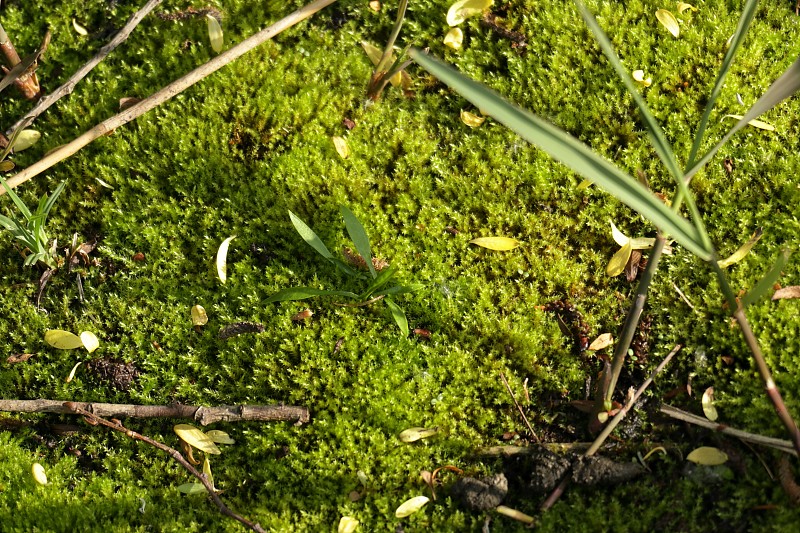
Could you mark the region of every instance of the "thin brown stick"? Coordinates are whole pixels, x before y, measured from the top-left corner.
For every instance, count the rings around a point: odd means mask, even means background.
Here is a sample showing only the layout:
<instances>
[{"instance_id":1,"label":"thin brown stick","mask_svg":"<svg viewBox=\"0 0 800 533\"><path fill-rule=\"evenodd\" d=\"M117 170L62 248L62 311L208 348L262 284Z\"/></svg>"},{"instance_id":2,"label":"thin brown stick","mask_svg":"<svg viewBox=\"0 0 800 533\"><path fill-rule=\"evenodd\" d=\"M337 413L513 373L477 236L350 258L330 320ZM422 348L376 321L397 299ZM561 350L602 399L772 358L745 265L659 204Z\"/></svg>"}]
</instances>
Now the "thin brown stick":
<instances>
[{"instance_id":1,"label":"thin brown stick","mask_svg":"<svg viewBox=\"0 0 800 533\"><path fill-rule=\"evenodd\" d=\"M250 529L258 533L265 533L264 529L258 524L252 522L230 510L218 496L213 486L204 474L200 472L184 458L180 452L164 444L127 428L118 420L110 421L80 407L75 402L67 402L62 405L66 411L84 416L90 424L95 425L100 424L122 433L135 440L139 440L167 453L192 475L197 478L206 489L211 499L217 506L222 514L238 521Z\"/></svg>"},{"instance_id":2,"label":"thin brown stick","mask_svg":"<svg viewBox=\"0 0 800 533\"><path fill-rule=\"evenodd\" d=\"M538 443L540 440L534 431L525 414L523 410L517 400L503 372L500 372L500 376L512 399L515 405L528 429L534 441Z\"/></svg>"},{"instance_id":3,"label":"thin brown stick","mask_svg":"<svg viewBox=\"0 0 800 533\"><path fill-rule=\"evenodd\" d=\"M798 455L791 441L763 436L739 430L717 422L713 422L705 418L692 414L669 405L663 405L659 408L661 413L671 418L709 429L727 435L737 438L743 441L768 447L790 454L797 456Z\"/></svg>"},{"instance_id":4,"label":"thin brown stick","mask_svg":"<svg viewBox=\"0 0 800 533\"><path fill-rule=\"evenodd\" d=\"M67 402L81 409L98 416L145 418L190 418L204 426L216 422L263 421L287 421L302 424L310 421L309 410L304 407L281 405L245 405L208 407L176 404L170 405L142 405L75 402ZM38 413L70 413L74 410L65 408L63 400L36 399L38 400L0 400L0 411Z\"/></svg>"},{"instance_id":5,"label":"thin brown stick","mask_svg":"<svg viewBox=\"0 0 800 533\"><path fill-rule=\"evenodd\" d=\"M638 399L646 390L655 378L663 369L680 349L682 349L682 345L676 345L673 349L652 372L614 417L608 423L589 448L583 455L587 457L592 455L597 452L619 423L623 420L627 413L635 404ZM541 510L545 511L553 506L563 493L569 484L571 476L566 474L557 487L551 493L541 506Z\"/></svg>"},{"instance_id":6,"label":"thin brown stick","mask_svg":"<svg viewBox=\"0 0 800 533\"><path fill-rule=\"evenodd\" d=\"M94 68L108 56L110 52L126 40L141 20L164 0L149 0L143 7L133 14L125 26L105 45L99 51L92 59L74 73L69 80L53 92L40 100L30 112L7 130L9 136L26 118L35 119L61 98L72 93L76 85Z\"/></svg>"},{"instance_id":7,"label":"thin brown stick","mask_svg":"<svg viewBox=\"0 0 800 533\"><path fill-rule=\"evenodd\" d=\"M13 188L43 172L59 162L74 154L94 140L135 119L175 96L196 83L270 39L307 18L337 0L316 0L245 40L131 107L99 124L67 144L62 146L29 167L11 177L7 181L9 186ZM0 196L6 191L1 189Z\"/></svg>"}]
</instances>

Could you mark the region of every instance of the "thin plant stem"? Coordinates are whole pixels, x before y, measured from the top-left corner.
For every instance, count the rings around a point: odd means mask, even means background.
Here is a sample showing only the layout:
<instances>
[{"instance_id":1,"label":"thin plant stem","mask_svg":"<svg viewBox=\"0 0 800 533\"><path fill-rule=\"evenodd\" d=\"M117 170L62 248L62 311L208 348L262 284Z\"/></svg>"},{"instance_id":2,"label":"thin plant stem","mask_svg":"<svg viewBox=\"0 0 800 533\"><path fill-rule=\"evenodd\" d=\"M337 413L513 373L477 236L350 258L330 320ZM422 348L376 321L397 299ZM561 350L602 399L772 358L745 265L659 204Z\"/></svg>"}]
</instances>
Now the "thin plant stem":
<instances>
[{"instance_id":1,"label":"thin plant stem","mask_svg":"<svg viewBox=\"0 0 800 533\"><path fill-rule=\"evenodd\" d=\"M105 45L99 51L93 58L74 73L67 82L50 94L41 99L31 111L7 130L7 135L15 130L27 119L33 120L45 111L57 101L64 96L71 94L77 84L96 66L101 62L118 46L125 41L142 19L164 0L149 0L143 7L133 14L126 25ZM0 43L3 38L0 34Z\"/></svg>"},{"instance_id":2,"label":"thin plant stem","mask_svg":"<svg viewBox=\"0 0 800 533\"><path fill-rule=\"evenodd\" d=\"M222 514L236 520L257 533L266 533L260 525L249 520L229 509L217 494L215 489L205 475L197 470L180 452L164 444L127 428L118 420L107 420L81 408L73 402L65 402L62 407L73 413L83 415L89 424L95 425L100 424L124 434L130 438L144 442L168 454L201 483L206 489L210 497Z\"/></svg>"},{"instance_id":3,"label":"thin plant stem","mask_svg":"<svg viewBox=\"0 0 800 533\"><path fill-rule=\"evenodd\" d=\"M586 457L594 455L600 448L617 426L623 419L656 377L666 366L677 353L682 349L682 345L676 345L642 384L613 418L608 423L589 448L582 454ZM571 477L568 473L543 503L540 508L543 511L550 509L561 496L569 484Z\"/></svg>"},{"instance_id":4,"label":"thin plant stem","mask_svg":"<svg viewBox=\"0 0 800 533\"><path fill-rule=\"evenodd\" d=\"M525 414L523 410L517 400L503 372L500 372L500 376L512 399L515 405L528 429L534 441L538 443L540 441L538 437L534 431Z\"/></svg>"},{"instance_id":5,"label":"thin plant stem","mask_svg":"<svg viewBox=\"0 0 800 533\"><path fill-rule=\"evenodd\" d=\"M315 0L226 51L131 107L99 124L67 144L62 146L29 167L11 177L7 180L10 187L14 188L36 176L72 155L95 140L109 133L169 100L186 89L284 31L306 19L322 9L336 2L336 0ZM0 189L0 196L6 192Z\"/></svg>"}]
</instances>

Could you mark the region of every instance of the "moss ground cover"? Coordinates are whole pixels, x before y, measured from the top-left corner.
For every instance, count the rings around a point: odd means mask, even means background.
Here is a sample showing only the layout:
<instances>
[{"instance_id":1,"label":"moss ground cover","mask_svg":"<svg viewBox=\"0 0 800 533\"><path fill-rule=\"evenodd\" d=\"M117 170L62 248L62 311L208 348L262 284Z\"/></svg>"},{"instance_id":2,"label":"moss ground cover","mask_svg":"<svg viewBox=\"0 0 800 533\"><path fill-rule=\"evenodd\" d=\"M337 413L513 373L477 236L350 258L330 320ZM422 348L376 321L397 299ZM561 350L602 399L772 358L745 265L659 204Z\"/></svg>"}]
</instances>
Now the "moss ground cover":
<instances>
[{"instance_id":1,"label":"moss ground cover","mask_svg":"<svg viewBox=\"0 0 800 533\"><path fill-rule=\"evenodd\" d=\"M0 329L4 353L35 353L26 363L0 364L0 390L5 398L46 398L145 404L301 404L313 412L310 425L218 424L237 441L212 462L216 483L231 507L274 531L332 531L342 514L358 518L364 530L481 530L486 516L462 510L441 489L438 501L404 520L393 517L398 504L425 491L418 472L451 463L475 476L501 469L500 462L471 459L475 447L500 444L504 433L524 430L498 374L503 371L520 397L525 378L531 399L522 403L540 436L553 441L586 441L585 419L566 402L585 399L585 380L599 371L598 359L579 354L544 305L566 297L579 309L592 335L618 329L632 285L603 273L614 250L610 221L629 235L652 235L655 230L599 190L576 190L579 179L490 120L473 130L457 118L467 103L413 66L414 98L389 88L378 103L366 107L363 94L372 68L358 42L383 44L395 19L392 4L375 13L365 2L342 2L263 46L135 122L114 132L19 189L29 206L66 178L69 184L51 213L50 233L66 244L73 233L100 238L96 265L85 269L83 305L72 276L56 275L41 302L47 313L35 310L36 272L22 268L10 238L0 238ZM506 26L527 36L523 49L473 18L465 24L465 49L444 48L446 2L411 2L400 42L428 46L469 74L574 134L629 171L642 170L655 190L671 191L670 177L659 174L633 106L570 2L510 2L493 7ZM7 531L121 530L150 531L240 530L199 496L181 496L176 489L188 476L159 452L97 428L59 437L44 429L59 416L3 416L0 437L0 515ZM725 444L736 458L714 483L687 475L677 452L721 442L701 431L662 426L650 421L625 435L623 460L663 442L673 451L667 459L652 459L649 477L617 488L574 489L539 521L543 530L726 530L730 528L784 530L798 517L752 451L735 443ZM737 332L726 317L712 274L683 250L666 257L648 308L650 358L628 363L626 384L637 383L676 342L687 347L650 394L656 399L690 380L695 391L713 385L724 422L750 431L784 438ZM800 104L792 99L764 117L777 131L744 130L722 154L736 164L730 175L717 159L692 182L713 239L723 253L734 250L760 225L765 235L747 258L730 269L735 287L748 288L766 271L782 245L796 247L798 230L797 119ZM687 17L677 40L656 22L654 3L589 3L629 69L642 68L654 81L644 94L670 140L684 157L740 6L711 0ZM169 21L152 16L75 90L35 123L44 139L14 159L22 167L116 112L120 97L144 97L212 57L204 19ZM307 222L336 253L348 242L338 206L347 205L367 228L374 252L425 289L399 298L412 326L431 330L431 341L400 337L383 307L341 308L326 300L265 305L278 289L299 285L348 290L347 282L300 240L288 219L288 209ZM11 1L0 12L3 25L20 50L33 49L47 26L55 36L39 75L51 89L68 78L136 8L116 2L53 2L46 9ZM722 95L718 116L742 113L736 95L751 104L798 55L798 20L786 5L763 6ZM798 302L760 302L749 314L791 412L800 413L797 352ZM56 351L42 342L46 329L97 332L102 347L91 357L122 359L140 370L131 388L119 388L81 370L70 384L64 378L83 353ZM241 0L221 5L227 47L301 5ZM470 238L505 235L525 243L509 253L468 247ZM265 324L262 334L218 340L218 328L244 319ZM128 421L129 427L175 445L171 421ZM441 426L441 435L406 446L395 436L410 426ZM217 278L213 259L220 241L233 234L225 286ZM28 104L4 92L0 107L4 128L25 112ZM535 515L538 499L513 488L508 504ZM197 302L207 308L210 323L198 333L192 328L188 310ZM51 484L38 488L28 472L34 461L44 465ZM330 140L335 135L345 136L353 154L343 161ZM302 325L289 318L310 304L315 317ZM781 281L798 285L798 264L791 262ZM522 526L497 516L490 527L514 531ZM699 413L699 399L682 396L673 401ZM87 38L74 33L73 18L91 30ZM165 2L164 11L186 9L185 3ZM695 309L682 302L673 283L687 295Z\"/></svg>"}]
</instances>

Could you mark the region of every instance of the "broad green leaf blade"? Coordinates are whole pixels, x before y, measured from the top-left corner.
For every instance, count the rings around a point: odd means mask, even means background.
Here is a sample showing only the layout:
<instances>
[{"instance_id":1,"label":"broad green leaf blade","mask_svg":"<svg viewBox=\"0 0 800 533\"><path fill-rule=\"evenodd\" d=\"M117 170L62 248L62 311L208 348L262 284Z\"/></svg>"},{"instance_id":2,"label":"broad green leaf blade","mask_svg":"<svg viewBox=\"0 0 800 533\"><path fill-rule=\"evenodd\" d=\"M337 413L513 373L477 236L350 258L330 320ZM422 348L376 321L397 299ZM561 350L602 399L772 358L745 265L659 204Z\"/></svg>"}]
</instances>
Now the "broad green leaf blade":
<instances>
[{"instance_id":1,"label":"broad green leaf blade","mask_svg":"<svg viewBox=\"0 0 800 533\"><path fill-rule=\"evenodd\" d=\"M289 211L290 219L296 230L305 241L315 250L326 259L332 259L333 257L331 253L322 241L311 228L307 225L293 213Z\"/></svg>"},{"instance_id":2,"label":"broad green leaf blade","mask_svg":"<svg viewBox=\"0 0 800 533\"><path fill-rule=\"evenodd\" d=\"M728 455L716 448L712 447L700 447L690 452L686 459L697 464L712 466L724 464L728 459Z\"/></svg>"},{"instance_id":3,"label":"broad green leaf blade","mask_svg":"<svg viewBox=\"0 0 800 533\"><path fill-rule=\"evenodd\" d=\"M340 211L344 219L345 225L349 235L355 246L357 251L365 261L373 278L377 276L372 260L370 245L369 239L363 226L353 213L346 206L340 206Z\"/></svg>"},{"instance_id":4,"label":"broad green leaf blade","mask_svg":"<svg viewBox=\"0 0 800 533\"><path fill-rule=\"evenodd\" d=\"M359 297L360 300L366 300L374 293L390 281L397 271L397 267L388 267L390 268L383 269L368 287Z\"/></svg>"},{"instance_id":5,"label":"broad green leaf blade","mask_svg":"<svg viewBox=\"0 0 800 533\"><path fill-rule=\"evenodd\" d=\"M669 11L664 9L658 9L655 14L658 20L674 37L678 37L680 33L680 28L677 20L673 14Z\"/></svg>"},{"instance_id":6,"label":"broad green leaf blade","mask_svg":"<svg viewBox=\"0 0 800 533\"><path fill-rule=\"evenodd\" d=\"M503 237L483 237L470 240L469 243L484 248L497 251L510 251L520 246L521 242L513 238Z\"/></svg>"},{"instance_id":7,"label":"broad green leaf blade","mask_svg":"<svg viewBox=\"0 0 800 533\"><path fill-rule=\"evenodd\" d=\"M33 463L31 470L33 478L38 484L43 485L47 485L48 481L47 482L47 477L43 466L39 463Z\"/></svg>"},{"instance_id":8,"label":"broad green leaf blade","mask_svg":"<svg viewBox=\"0 0 800 533\"><path fill-rule=\"evenodd\" d=\"M216 443L227 444L233 444L236 442L226 432L219 430L210 430L205 433L212 441Z\"/></svg>"},{"instance_id":9,"label":"broad green leaf blade","mask_svg":"<svg viewBox=\"0 0 800 533\"><path fill-rule=\"evenodd\" d=\"M779 279L781 272L786 265L791 254L790 249L784 249L777 258L773 266L763 278L742 298L741 303L742 307L744 308L755 303L769 291Z\"/></svg>"},{"instance_id":10,"label":"broad green leaf blade","mask_svg":"<svg viewBox=\"0 0 800 533\"><path fill-rule=\"evenodd\" d=\"M185 494L189 494L206 493L207 489L200 483L186 483L176 487L179 491Z\"/></svg>"},{"instance_id":11,"label":"broad green leaf blade","mask_svg":"<svg viewBox=\"0 0 800 533\"><path fill-rule=\"evenodd\" d=\"M427 504L431 500L425 496L418 496L408 500L402 504L396 509L395 514L397 518L404 518L418 511Z\"/></svg>"},{"instance_id":12,"label":"broad green leaf blade","mask_svg":"<svg viewBox=\"0 0 800 533\"><path fill-rule=\"evenodd\" d=\"M677 241L703 260L709 260L712 256L712 250L706 248L696 228L686 219L674 213L642 184L593 152L590 148L560 129L504 100L499 94L470 79L418 49L411 49L410 54L413 59L480 109L492 116L528 141L538 146L551 156L582 176L593 181L624 203L641 214L664 232L673 236Z\"/></svg>"},{"instance_id":13,"label":"broad green leaf blade","mask_svg":"<svg viewBox=\"0 0 800 533\"><path fill-rule=\"evenodd\" d=\"M347 291L323 290L310 287L294 287L281 290L270 297L266 299L266 303L271 303L285 301L292 301L301 300L317 296L323 296L327 295L340 296L355 299L359 298L357 294Z\"/></svg>"},{"instance_id":14,"label":"broad green leaf blade","mask_svg":"<svg viewBox=\"0 0 800 533\"><path fill-rule=\"evenodd\" d=\"M45 332L45 342L54 348L67 350L79 348L85 345L79 336L67 331L59 330L49 330Z\"/></svg>"},{"instance_id":15,"label":"broad green leaf blade","mask_svg":"<svg viewBox=\"0 0 800 533\"><path fill-rule=\"evenodd\" d=\"M606 268L606 274L611 277L615 277L623 272L632 252L632 247L629 241L617 251L611 259Z\"/></svg>"},{"instance_id":16,"label":"broad green leaf blade","mask_svg":"<svg viewBox=\"0 0 800 533\"><path fill-rule=\"evenodd\" d=\"M800 58L790 66L780 78L773 83L767 91L717 144L708 151L686 174L687 181L708 162L731 137L741 129L747 126L749 122L757 118L774 107L785 99L791 96L800 89Z\"/></svg>"},{"instance_id":17,"label":"broad green leaf blade","mask_svg":"<svg viewBox=\"0 0 800 533\"><path fill-rule=\"evenodd\" d=\"M763 228L759 227L752 235L749 240L738 249L730 256L724 260L718 261L718 266L723 269L724 269L733 264L742 260L750 251L755 244L759 241L763 234Z\"/></svg>"},{"instance_id":18,"label":"broad green leaf blade","mask_svg":"<svg viewBox=\"0 0 800 533\"><path fill-rule=\"evenodd\" d=\"M80 338L85 349L90 353L94 352L99 346L99 341L94 333L88 331L84 331L80 334Z\"/></svg>"},{"instance_id":19,"label":"broad green leaf blade","mask_svg":"<svg viewBox=\"0 0 800 533\"><path fill-rule=\"evenodd\" d=\"M224 38L222 29L220 23L217 18L210 14L206 14L208 32L211 48L216 53L220 53L223 48Z\"/></svg>"},{"instance_id":20,"label":"broad green leaf blade","mask_svg":"<svg viewBox=\"0 0 800 533\"><path fill-rule=\"evenodd\" d=\"M403 310L392 300L388 298L385 298L385 301L390 310L392 316L404 337L409 335L408 324L407 319Z\"/></svg>"},{"instance_id":21,"label":"broad green leaf blade","mask_svg":"<svg viewBox=\"0 0 800 533\"><path fill-rule=\"evenodd\" d=\"M413 427L402 431L398 436L399 440L404 443L409 443L434 436L439 433L439 427L428 428L420 427Z\"/></svg>"},{"instance_id":22,"label":"broad green leaf blade","mask_svg":"<svg viewBox=\"0 0 800 533\"><path fill-rule=\"evenodd\" d=\"M222 453L212 439L211 439L201 430L189 424L179 424L174 426L174 431L179 438L188 444L206 453L218 455Z\"/></svg>"},{"instance_id":23,"label":"broad green leaf blade","mask_svg":"<svg viewBox=\"0 0 800 533\"><path fill-rule=\"evenodd\" d=\"M731 67L733 61L743 41L755 14L759 0L747 0L744 7L738 23L737 28L733 35L728 49L721 65L713 88L708 100L694 139L687 166L692 167L704 137L706 128L717 99L722 89L726 77ZM687 174L687 178L695 173Z\"/></svg>"}]
</instances>

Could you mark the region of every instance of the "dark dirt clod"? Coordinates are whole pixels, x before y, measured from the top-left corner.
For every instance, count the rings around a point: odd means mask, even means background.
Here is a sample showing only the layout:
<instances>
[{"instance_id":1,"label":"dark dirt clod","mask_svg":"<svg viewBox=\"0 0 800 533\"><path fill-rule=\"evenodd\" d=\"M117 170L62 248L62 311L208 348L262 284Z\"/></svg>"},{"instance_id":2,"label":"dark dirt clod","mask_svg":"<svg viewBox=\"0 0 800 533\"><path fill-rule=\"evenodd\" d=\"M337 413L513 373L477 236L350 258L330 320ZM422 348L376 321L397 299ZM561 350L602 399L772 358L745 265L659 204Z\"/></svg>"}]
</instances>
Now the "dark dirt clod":
<instances>
[{"instance_id":1,"label":"dark dirt clod","mask_svg":"<svg viewBox=\"0 0 800 533\"><path fill-rule=\"evenodd\" d=\"M95 375L103 382L107 383L114 388L121 391L129 391L133 382L139 375L139 371L133 363L125 363L123 360L103 358L89 362L87 365L88 370Z\"/></svg>"},{"instance_id":2,"label":"dark dirt clod","mask_svg":"<svg viewBox=\"0 0 800 533\"><path fill-rule=\"evenodd\" d=\"M530 467L528 487L533 491L540 493L548 492L557 485L570 467L570 460L565 456L556 454L550 451L545 448L541 447L536 453L532 454L530 459L532 463ZM522 474L524 478L526 474Z\"/></svg>"},{"instance_id":3,"label":"dark dirt clod","mask_svg":"<svg viewBox=\"0 0 800 533\"><path fill-rule=\"evenodd\" d=\"M247 333L261 333L266 330L262 324L251 322L238 322L229 325L223 328L219 331L218 336L221 339L226 339L235 336Z\"/></svg>"},{"instance_id":4,"label":"dark dirt clod","mask_svg":"<svg viewBox=\"0 0 800 533\"><path fill-rule=\"evenodd\" d=\"M508 491L508 480L502 473L489 478L485 478L481 480L469 477L459 479L454 485L451 490L451 494L467 507L476 511L483 511L495 508L502 503Z\"/></svg>"},{"instance_id":5,"label":"dark dirt clod","mask_svg":"<svg viewBox=\"0 0 800 533\"><path fill-rule=\"evenodd\" d=\"M572 478L576 484L585 485L589 486L599 484L619 484L634 479L645 472L644 467L637 463L629 462L616 462L601 456L592 456L588 457L580 456L574 462Z\"/></svg>"}]
</instances>

